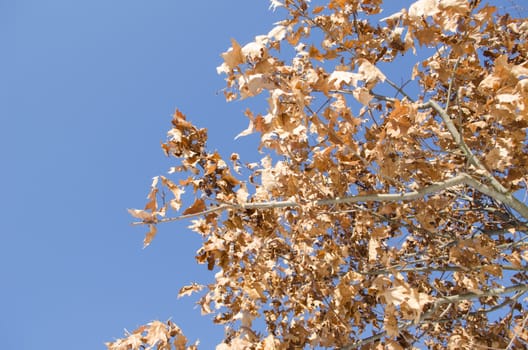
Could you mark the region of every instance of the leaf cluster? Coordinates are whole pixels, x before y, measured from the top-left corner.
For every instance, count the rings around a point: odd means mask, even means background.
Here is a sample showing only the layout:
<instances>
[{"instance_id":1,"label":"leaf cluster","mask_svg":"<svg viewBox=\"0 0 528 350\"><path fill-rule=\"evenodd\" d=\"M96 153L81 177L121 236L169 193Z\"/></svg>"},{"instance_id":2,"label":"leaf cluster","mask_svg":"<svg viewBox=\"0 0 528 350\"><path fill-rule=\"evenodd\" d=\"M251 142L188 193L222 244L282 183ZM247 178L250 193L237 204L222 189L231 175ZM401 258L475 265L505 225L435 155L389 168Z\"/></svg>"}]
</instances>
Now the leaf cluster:
<instances>
[{"instance_id":1,"label":"leaf cluster","mask_svg":"<svg viewBox=\"0 0 528 350\"><path fill-rule=\"evenodd\" d=\"M150 227L144 245L150 244L160 223L191 218L190 229L204 238L195 259L215 273L213 284L184 286L179 294L203 293L199 302L203 314L214 314L214 322L226 325L225 339L216 349L295 349L323 347L341 349L401 349L424 345L432 349L528 348L527 303L523 297L528 291L528 207L520 195L526 193L528 177L528 21L498 14L496 7L465 0L418 0L408 8L381 19L382 0L272 1L272 8L284 11L284 19L266 34L243 46L234 40L217 71L227 76L225 94L227 101L267 94L267 112L246 111L250 126L238 136L258 135L262 161L244 165L237 153L226 159L206 147L207 131L192 124L177 110L163 150L178 161L170 176L155 177L145 210L130 210L131 214ZM108 345L109 350L150 348L168 349L176 326L155 324L160 339L144 337L143 331L151 332L154 323ZM411 85L394 83L391 66L414 61L408 72ZM181 198L185 190L195 197L189 204ZM171 210L182 213L167 218ZM175 348L185 349L179 339Z\"/></svg>"}]
</instances>

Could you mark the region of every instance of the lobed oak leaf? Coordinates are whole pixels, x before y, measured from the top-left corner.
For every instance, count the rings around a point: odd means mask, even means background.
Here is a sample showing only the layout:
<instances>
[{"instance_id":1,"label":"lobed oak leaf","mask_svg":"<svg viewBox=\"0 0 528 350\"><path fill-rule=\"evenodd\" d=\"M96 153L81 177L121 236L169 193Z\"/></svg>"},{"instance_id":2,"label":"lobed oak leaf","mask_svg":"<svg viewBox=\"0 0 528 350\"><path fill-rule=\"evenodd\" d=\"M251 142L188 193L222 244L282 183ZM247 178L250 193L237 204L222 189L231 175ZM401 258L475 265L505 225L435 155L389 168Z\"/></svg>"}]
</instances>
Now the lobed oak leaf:
<instances>
[{"instance_id":1,"label":"lobed oak leaf","mask_svg":"<svg viewBox=\"0 0 528 350\"><path fill-rule=\"evenodd\" d=\"M358 82L361 80L362 76L359 74L346 71L341 71L337 70L337 71L332 72L328 78L329 84L333 84L335 89L340 89L343 84L351 85L357 87Z\"/></svg>"},{"instance_id":2,"label":"lobed oak leaf","mask_svg":"<svg viewBox=\"0 0 528 350\"><path fill-rule=\"evenodd\" d=\"M381 82L385 81L386 77L378 68L369 61L365 59L359 59L358 62L359 64L358 73L364 81L368 84L372 84L377 82Z\"/></svg>"},{"instance_id":3,"label":"lobed oak leaf","mask_svg":"<svg viewBox=\"0 0 528 350\"><path fill-rule=\"evenodd\" d=\"M310 58L320 61L321 61L324 59L324 55L313 45L311 45L308 52Z\"/></svg>"},{"instance_id":4,"label":"lobed oak leaf","mask_svg":"<svg viewBox=\"0 0 528 350\"><path fill-rule=\"evenodd\" d=\"M487 166L491 169L500 171L504 171L507 167L511 165L512 158L510 154L506 148L497 145L495 148L494 148L485 156L484 161Z\"/></svg>"},{"instance_id":5,"label":"lobed oak leaf","mask_svg":"<svg viewBox=\"0 0 528 350\"><path fill-rule=\"evenodd\" d=\"M361 88L354 89L352 93L354 97L357 100L362 104L366 106L370 103L369 102L375 97L371 95L368 89L364 87L359 87Z\"/></svg>"},{"instance_id":6,"label":"lobed oak leaf","mask_svg":"<svg viewBox=\"0 0 528 350\"><path fill-rule=\"evenodd\" d=\"M224 168L222 172L221 179L225 181L228 184L233 187L241 183L240 182L240 181L233 176L228 168Z\"/></svg>"},{"instance_id":7,"label":"lobed oak leaf","mask_svg":"<svg viewBox=\"0 0 528 350\"><path fill-rule=\"evenodd\" d=\"M477 89L482 92L495 91L499 88L501 83L501 79L500 77L493 74L489 74L491 75L486 76L479 84Z\"/></svg>"},{"instance_id":8,"label":"lobed oak leaf","mask_svg":"<svg viewBox=\"0 0 528 350\"><path fill-rule=\"evenodd\" d=\"M169 205L175 210L179 210L181 206L181 195L186 192L185 191L184 189L177 185L167 178L163 176L161 176L162 184L168 188L172 193L174 198L170 200Z\"/></svg>"},{"instance_id":9,"label":"lobed oak leaf","mask_svg":"<svg viewBox=\"0 0 528 350\"><path fill-rule=\"evenodd\" d=\"M247 76L243 75L239 77L238 81L240 92L240 96L242 100L247 97L251 97L259 94L264 89L271 89L275 86L270 83L265 75L258 73L260 74L255 74Z\"/></svg>"},{"instance_id":10,"label":"lobed oak leaf","mask_svg":"<svg viewBox=\"0 0 528 350\"><path fill-rule=\"evenodd\" d=\"M228 73L240 64L245 62L241 47L235 39L231 39L232 47L225 52L220 55L224 59L224 63L217 68L217 74L224 73Z\"/></svg>"},{"instance_id":11,"label":"lobed oak leaf","mask_svg":"<svg viewBox=\"0 0 528 350\"><path fill-rule=\"evenodd\" d=\"M398 286L386 289L381 294L384 298L387 303L393 305L398 306L406 300L409 296L409 291L407 287L400 285L402 286Z\"/></svg>"},{"instance_id":12,"label":"lobed oak leaf","mask_svg":"<svg viewBox=\"0 0 528 350\"><path fill-rule=\"evenodd\" d=\"M185 296L190 295L194 293L202 290L205 286L193 282L191 285L189 285L185 286L180 289L178 294L178 298Z\"/></svg>"},{"instance_id":13,"label":"lobed oak leaf","mask_svg":"<svg viewBox=\"0 0 528 350\"><path fill-rule=\"evenodd\" d=\"M467 127L474 133L479 130L485 128L487 125L488 124L484 121L476 121L478 122L469 123Z\"/></svg>"},{"instance_id":14,"label":"lobed oak leaf","mask_svg":"<svg viewBox=\"0 0 528 350\"><path fill-rule=\"evenodd\" d=\"M419 0L409 6L408 14L410 18L417 21L422 19L422 17L426 17L435 15L439 12L438 5L438 0Z\"/></svg>"},{"instance_id":15,"label":"lobed oak leaf","mask_svg":"<svg viewBox=\"0 0 528 350\"><path fill-rule=\"evenodd\" d=\"M266 52L265 41L266 43L267 37L265 36L261 37L256 37L256 40L245 45L241 50L242 54L245 59L250 59L251 61L255 61L265 56Z\"/></svg>"}]
</instances>

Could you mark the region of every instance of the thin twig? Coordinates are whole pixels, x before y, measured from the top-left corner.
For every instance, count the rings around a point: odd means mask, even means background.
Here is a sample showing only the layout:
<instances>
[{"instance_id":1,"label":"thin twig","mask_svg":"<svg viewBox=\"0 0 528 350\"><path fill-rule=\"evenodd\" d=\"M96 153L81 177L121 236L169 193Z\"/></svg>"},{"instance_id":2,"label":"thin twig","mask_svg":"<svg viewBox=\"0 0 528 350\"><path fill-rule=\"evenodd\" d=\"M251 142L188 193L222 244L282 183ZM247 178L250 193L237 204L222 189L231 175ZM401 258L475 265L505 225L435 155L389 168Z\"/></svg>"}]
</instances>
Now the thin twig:
<instances>
[{"instance_id":1,"label":"thin twig","mask_svg":"<svg viewBox=\"0 0 528 350\"><path fill-rule=\"evenodd\" d=\"M511 194L505 193L501 193L484 185L466 174L462 173L454 177L441 182L434 183L417 191L412 191L397 193L380 193L323 199L305 203L317 206L323 206L341 204L348 204L362 202L396 202L413 200L421 198L429 194L435 193L445 189L460 185L467 185L493 198L510 206L519 212L523 217L528 218L528 207L517 200ZM270 202L248 203L243 204L229 203L225 203L200 212L169 218L161 219L155 222L149 221L136 222L132 225L152 224L176 221L231 209L239 210L281 208L288 207L301 207L301 204L295 201L268 201Z\"/></svg>"},{"instance_id":2,"label":"thin twig","mask_svg":"<svg viewBox=\"0 0 528 350\"><path fill-rule=\"evenodd\" d=\"M519 284L508 287L502 287L494 288L487 290L481 291L477 293L474 292L447 296L443 297L439 297L434 303L435 306L447 303L452 303L465 300L469 300L482 297L491 296L496 296L513 292L523 292L523 293L528 291L528 284Z\"/></svg>"},{"instance_id":3,"label":"thin twig","mask_svg":"<svg viewBox=\"0 0 528 350\"><path fill-rule=\"evenodd\" d=\"M432 100L418 106L419 109L425 109L432 108L440 115L453 139L458 146L462 151L470 164L474 165L477 169L477 173L481 174L490 184L491 188L468 176L466 183L479 191L509 206L514 209L526 219L528 219L528 206L521 202L516 198L494 177L474 154L465 142L447 112L434 101Z\"/></svg>"},{"instance_id":4,"label":"thin twig","mask_svg":"<svg viewBox=\"0 0 528 350\"><path fill-rule=\"evenodd\" d=\"M478 298L485 296L496 296L514 292L524 293L524 292L528 291L528 284L519 284L508 287L494 288L487 291L483 291L479 293L469 293L440 297L433 303L433 307L427 312L423 314L417 322L410 321L404 323L398 327L398 331L405 330L413 325L417 325L428 319L430 317L437 311L439 306L447 303L451 305L456 302L464 300L468 300ZM386 336L386 331L383 331L367 338L365 338L357 342L349 344L339 349L340 350L349 350L356 349L380 339ZM438 318L435 318L434 322L438 322Z\"/></svg>"},{"instance_id":5,"label":"thin twig","mask_svg":"<svg viewBox=\"0 0 528 350\"><path fill-rule=\"evenodd\" d=\"M306 203L316 206L322 206L340 204L346 204L362 202L396 202L421 198L429 194L437 192L448 188L467 183L469 175L462 174L446 180L442 182L438 182L417 191L413 191L398 193L380 193L323 199ZM171 218L167 218L161 219L156 222L148 221L136 222L132 225L150 224L177 221L180 220L209 214L230 209L240 210L280 208L289 207L301 207L300 203L293 201L272 201L266 202L238 204L234 203L225 203L200 212L189 214Z\"/></svg>"},{"instance_id":6,"label":"thin twig","mask_svg":"<svg viewBox=\"0 0 528 350\"><path fill-rule=\"evenodd\" d=\"M446 106L445 110L447 111L449 108L450 99L451 99L452 88L454 77L456 73L457 68L461 59L461 57L459 57L456 62L453 69L450 79L448 89L446 101Z\"/></svg>"}]
</instances>

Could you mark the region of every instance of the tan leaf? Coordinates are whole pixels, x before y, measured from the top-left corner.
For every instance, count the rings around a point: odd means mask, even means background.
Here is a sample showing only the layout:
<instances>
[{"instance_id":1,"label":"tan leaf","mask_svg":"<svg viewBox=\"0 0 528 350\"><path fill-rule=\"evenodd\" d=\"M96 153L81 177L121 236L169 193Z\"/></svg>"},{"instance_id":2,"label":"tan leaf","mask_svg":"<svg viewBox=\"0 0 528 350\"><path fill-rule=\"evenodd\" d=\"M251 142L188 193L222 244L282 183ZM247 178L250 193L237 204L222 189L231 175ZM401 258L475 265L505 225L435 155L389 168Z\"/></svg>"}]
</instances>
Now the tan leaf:
<instances>
[{"instance_id":1,"label":"tan leaf","mask_svg":"<svg viewBox=\"0 0 528 350\"><path fill-rule=\"evenodd\" d=\"M224 59L224 63L221 66L217 67L217 71L220 75L220 73L228 73L240 64L244 63L244 58L241 47L234 39L231 39L232 47L225 52L221 54L222 58Z\"/></svg>"},{"instance_id":2,"label":"tan leaf","mask_svg":"<svg viewBox=\"0 0 528 350\"><path fill-rule=\"evenodd\" d=\"M159 321L154 321L149 324L147 335L146 334L145 338L146 343L152 346L158 343L164 344L168 342L169 336L167 326L163 323Z\"/></svg>"},{"instance_id":3,"label":"tan leaf","mask_svg":"<svg viewBox=\"0 0 528 350\"><path fill-rule=\"evenodd\" d=\"M277 25L267 34L268 38L273 39L279 41L283 40L286 36L287 32L287 27L282 25Z\"/></svg>"},{"instance_id":4,"label":"tan leaf","mask_svg":"<svg viewBox=\"0 0 528 350\"><path fill-rule=\"evenodd\" d=\"M186 346L187 342L187 338L182 334L181 333L174 336L174 342L173 342L176 349L177 350L184 350L188 349Z\"/></svg>"},{"instance_id":5,"label":"tan leaf","mask_svg":"<svg viewBox=\"0 0 528 350\"><path fill-rule=\"evenodd\" d=\"M438 5L438 0L418 0L409 7L408 13L409 17L415 20L419 20L423 17L433 16L439 12Z\"/></svg>"},{"instance_id":6,"label":"tan leaf","mask_svg":"<svg viewBox=\"0 0 528 350\"><path fill-rule=\"evenodd\" d=\"M255 74L247 76L244 75L240 77L238 83L239 83L240 95L242 99L254 96L259 94L264 89L271 89L275 86L267 81L268 80L264 74Z\"/></svg>"},{"instance_id":7,"label":"tan leaf","mask_svg":"<svg viewBox=\"0 0 528 350\"><path fill-rule=\"evenodd\" d=\"M143 242L144 243L143 247L145 248L149 245L150 245L155 236L157 232L157 228L156 225L151 225L153 224L149 225L149 231L146 235Z\"/></svg>"},{"instance_id":8,"label":"tan leaf","mask_svg":"<svg viewBox=\"0 0 528 350\"><path fill-rule=\"evenodd\" d=\"M514 268L520 269L522 267L521 258L521 254L517 251L513 251L513 252L509 254L506 258L511 264ZM522 254L522 258L528 261L528 259L525 259L526 255L528 255L528 251L525 251L523 255Z\"/></svg>"},{"instance_id":9,"label":"tan leaf","mask_svg":"<svg viewBox=\"0 0 528 350\"><path fill-rule=\"evenodd\" d=\"M517 94L510 94L506 93L504 94L500 94L496 96L496 98L499 102L500 103L512 103L520 100L522 98Z\"/></svg>"},{"instance_id":10,"label":"tan leaf","mask_svg":"<svg viewBox=\"0 0 528 350\"><path fill-rule=\"evenodd\" d=\"M239 204L243 204L247 203L247 199L249 195L247 189L247 187L245 183L242 183L240 188L236 191L236 195L237 201Z\"/></svg>"},{"instance_id":11,"label":"tan leaf","mask_svg":"<svg viewBox=\"0 0 528 350\"><path fill-rule=\"evenodd\" d=\"M356 87L359 81L362 78L360 74L345 71L341 71L335 70L337 71L332 72L329 77L328 80L330 84L333 84L335 89L340 89L343 84L351 85Z\"/></svg>"},{"instance_id":12,"label":"tan leaf","mask_svg":"<svg viewBox=\"0 0 528 350\"><path fill-rule=\"evenodd\" d=\"M266 53L265 40L267 40L267 37L263 36L265 37L257 37L255 41L247 44L241 49L243 57L253 61L257 60L263 57Z\"/></svg>"},{"instance_id":13,"label":"tan leaf","mask_svg":"<svg viewBox=\"0 0 528 350\"><path fill-rule=\"evenodd\" d=\"M490 74L480 82L478 86L478 90L484 92L492 91L496 91L500 86L501 82L501 78L495 75L491 74Z\"/></svg>"},{"instance_id":14,"label":"tan leaf","mask_svg":"<svg viewBox=\"0 0 528 350\"><path fill-rule=\"evenodd\" d=\"M373 98L374 97L370 94L368 89L364 87L361 87L356 89L352 91L354 98L355 98L361 103L364 105L368 105L369 103Z\"/></svg>"},{"instance_id":15,"label":"tan leaf","mask_svg":"<svg viewBox=\"0 0 528 350\"><path fill-rule=\"evenodd\" d=\"M204 211L206 208L205 202L201 199L196 199L194 203L183 212L183 215L187 215L199 213Z\"/></svg>"},{"instance_id":16,"label":"tan leaf","mask_svg":"<svg viewBox=\"0 0 528 350\"><path fill-rule=\"evenodd\" d=\"M190 295L203 289L206 286L195 283L190 284L192 285L188 285L181 288L178 294L178 298L185 296Z\"/></svg>"},{"instance_id":17,"label":"tan leaf","mask_svg":"<svg viewBox=\"0 0 528 350\"><path fill-rule=\"evenodd\" d=\"M384 316L384 320L383 325L386 332L389 337L397 337L399 334L398 324L396 316L396 308L391 304L390 304L386 306Z\"/></svg>"},{"instance_id":18,"label":"tan leaf","mask_svg":"<svg viewBox=\"0 0 528 350\"><path fill-rule=\"evenodd\" d=\"M511 156L506 148L499 146L494 147L486 156L484 160L487 166L491 169L502 171L511 164Z\"/></svg>"},{"instance_id":19,"label":"tan leaf","mask_svg":"<svg viewBox=\"0 0 528 350\"><path fill-rule=\"evenodd\" d=\"M488 124L484 121L478 121L476 122L471 123L467 126L474 134L477 130L485 128L487 125Z\"/></svg>"},{"instance_id":20,"label":"tan leaf","mask_svg":"<svg viewBox=\"0 0 528 350\"><path fill-rule=\"evenodd\" d=\"M358 73L361 77L367 84L377 82L383 82L386 78L384 74L374 65L369 61L365 59L358 60L359 65Z\"/></svg>"},{"instance_id":21,"label":"tan leaf","mask_svg":"<svg viewBox=\"0 0 528 350\"><path fill-rule=\"evenodd\" d=\"M383 350L404 350L404 347L397 341L390 339L389 338L386 342L385 347L384 346ZM413 347L411 350L416 350L418 349ZM409 349L408 347L407 349Z\"/></svg>"},{"instance_id":22,"label":"tan leaf","mask_svg":"<svg viewBox=\"0 0 528 350\"><path fill-rule=\"evenodd\" d=\"M263 344L263 349L261 350L278 350L280 345L278 340L272 335L270 334L264 339Z\"/></svg>"},{"instance_id":23,"label":"tan leaf","mask_svg":"<svg viewBox=\"0 0 528 350\"><path fill-rule=\"evenodd\" d=\"M156 217L153 213L145 211L146 210L132 209L128 209L128 211L133 217L138 218L146 222L154 222L156 221Z\"/></svg>"},{"instance_id":24,"label":"tan leaf","mask_svg":"<svg viewBox=\"0 0 528 350\"><path fill-rule=\"evenodd\" d=\"M377 248L381 247L380 246L380 241L377 239L371 238L369 241L368 248L369 262L373 262L377 260L378 254Z\"/></svg>"}]
</instances>

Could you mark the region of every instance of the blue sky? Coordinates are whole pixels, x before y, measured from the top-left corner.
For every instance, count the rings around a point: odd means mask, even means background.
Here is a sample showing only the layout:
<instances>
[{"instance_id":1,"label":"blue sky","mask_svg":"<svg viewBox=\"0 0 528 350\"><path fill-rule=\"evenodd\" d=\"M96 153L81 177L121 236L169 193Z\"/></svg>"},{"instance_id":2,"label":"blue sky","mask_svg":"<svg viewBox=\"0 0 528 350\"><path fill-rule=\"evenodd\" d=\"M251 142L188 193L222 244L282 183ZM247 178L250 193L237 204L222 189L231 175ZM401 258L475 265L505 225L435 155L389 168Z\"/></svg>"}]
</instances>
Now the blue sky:
<instances>
[{"instance_id":1,"label":"blue sky","mask_svg":"<svg viewBox=\"0 0 528 350\"><path fill-rule=\"evenodd\" d=\"M240 103L225 104L221 90L224 86L223 77L216 74L216 66L221 63L220 53L228 47L232 36L242 43L270 30L278 16L268 11L268 1L179 1L101 0L81 1L59 0L0 1L0 29L4 52L0 59L2 70L0 90L0 145L2 161L1 184L1 219L0 273L3 282L0 291L0 332L3 348L24 350L37 349L104 349L103 343L151 320L173 318L192 340L199 338L205 350L221 339L222 327L213 328L188 298L176 299L179 287L206 275L206 267L194 264L194 255L201 241L187 230L185 222L160 227L158 237L148 249L141 249L145 228L132 227L127 208L143 206L152 177L166 172L172 162L163 155L160 145L170 127L171 114L177 106L197 123L211 128L211 146L230 153L251 140L233 142L234 136L248 125L241 112L246 108Z\"/></svg>"},{"instance_id":2,"label":"blue sky","mask_svg":"<svg viewBox=\"0 0 528 350\"><path fill-rule=\"evenodd\" d=\"M171 115L176 106L198 125L209 128L210 147L226 154L235 152L252 156L253 138L232 139L248 125L242 113L248 102L225 103L221 90L224 86L223 77L216 74L216 66L221 63L220 53L228 47L231 37L244 44L256 35L267 33L281 14L268 11L269 1L92 0L88 1L54 0L0 0L0 39L4 53L0 58L2 78L0 84L0 150L3 167L0 176L1 200L0 293L0 335L4 349L104 349L103 343L123 335L124 328L131 330L151 320L172 318L191 340L200 339L203 349L211 349L221 338L223 328L211 326L210 317L202 317L190 298L176 299L178 288L195 280L206 281L211 277L205 266L196 265L193 258L201 240L186 229L187 221L159 227L158 235L152 245L142 250L145 228L129 226L132 220L125 209L143 206L152 177L166 172L172 162L163 155L160 144L170 126Z\"/></svg>"}]
</instances>

